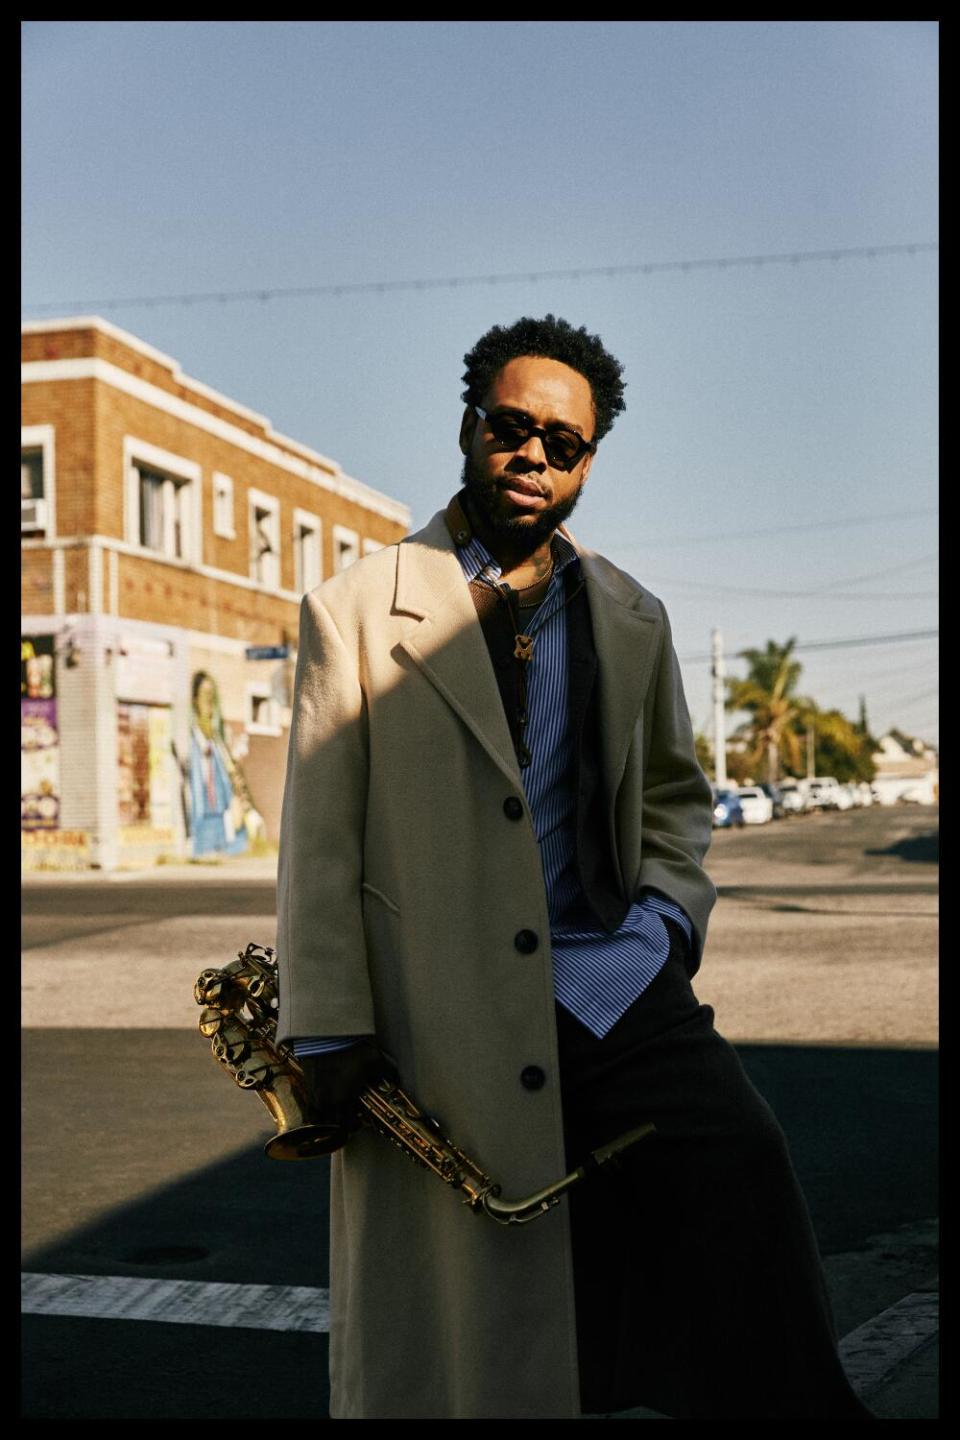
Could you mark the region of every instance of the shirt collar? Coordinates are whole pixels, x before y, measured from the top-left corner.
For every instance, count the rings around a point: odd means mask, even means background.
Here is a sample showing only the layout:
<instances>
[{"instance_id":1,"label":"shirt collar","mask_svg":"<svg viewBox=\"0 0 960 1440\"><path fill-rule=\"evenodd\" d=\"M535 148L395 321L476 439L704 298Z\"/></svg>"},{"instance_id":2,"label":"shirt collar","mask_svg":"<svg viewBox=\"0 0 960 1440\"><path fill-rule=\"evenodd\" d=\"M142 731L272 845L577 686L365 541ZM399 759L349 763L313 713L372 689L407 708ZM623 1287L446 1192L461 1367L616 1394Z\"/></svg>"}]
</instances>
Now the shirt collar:
<instances>
[{"instance_id":1,"label":"shirt collar","mask_svg":"<svg viewBox=\"0 0 960 1440\"><path fill-rule=\"evenodd\" d=\"M484 572L498 580L501 575L501 568L480 539L472 532L456 497L448 509L448 527L456 546L456 553L467 582L472 583ZM554 535L551 545L554 557L554 575L559 574L569 565L580 560L572 544L558 531Z\"/></svg>"}]
</instances>

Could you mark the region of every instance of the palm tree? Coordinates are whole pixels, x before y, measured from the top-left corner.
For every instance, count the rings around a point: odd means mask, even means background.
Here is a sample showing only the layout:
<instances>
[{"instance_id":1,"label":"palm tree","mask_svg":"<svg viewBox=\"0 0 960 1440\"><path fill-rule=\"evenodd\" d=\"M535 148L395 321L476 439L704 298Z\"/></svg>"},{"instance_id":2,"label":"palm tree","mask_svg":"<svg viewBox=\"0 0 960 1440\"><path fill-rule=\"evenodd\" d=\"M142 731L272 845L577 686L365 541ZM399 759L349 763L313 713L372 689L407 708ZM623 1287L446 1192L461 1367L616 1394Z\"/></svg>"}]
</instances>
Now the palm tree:
<instances>
[{"instance_id":1,"label":"palm tree","mask_svg":"<svg viewBox=\"0 0 960 1440\"><path fill-rule=\"evenodd\" d=\"M794 722L803 720L811 704L794 694L803 666L791 656L797 639L793 636L783 646L768 640L765 651L747 649L738 653L748 664L748 673L745 679L728 679L727 709L747 711L752 718L736 731L747 740L749 763L757 767L765 757L768 782L775 783L780 777L782 759L795 774L802 771L801 742L794 728Z\"/></svg>"}]
</instances>

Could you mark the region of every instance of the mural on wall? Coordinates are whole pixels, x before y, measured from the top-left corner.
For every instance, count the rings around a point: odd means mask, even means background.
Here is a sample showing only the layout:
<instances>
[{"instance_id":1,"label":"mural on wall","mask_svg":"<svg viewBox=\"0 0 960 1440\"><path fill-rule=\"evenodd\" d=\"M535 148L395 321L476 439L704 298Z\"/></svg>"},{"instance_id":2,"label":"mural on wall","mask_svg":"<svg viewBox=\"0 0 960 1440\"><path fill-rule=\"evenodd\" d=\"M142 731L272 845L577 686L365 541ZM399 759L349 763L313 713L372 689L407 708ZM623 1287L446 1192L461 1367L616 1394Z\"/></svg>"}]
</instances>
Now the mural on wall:
<instances>
[{"instance_id":1,"label":"mural on wall","mask_svg":"<svg viewBox=\"0 0 960 1440\"><path fill-rule=\"evenodd\" d=\"M192 719L189 765L189 782L192 846L194 856L216 853L238 854L246 850L250 840L263 834L264 823L253 803L245 778L233 754L225 731L216 683L207 671L199 671L194 674L191 687Z\"/></svg>"},{"instance_id":2,"label":"mural on wall","mask_svg":"<svg viewBox=\"0 0 960 1440\"><path fill-rule=\"evenodd\" d=\"M53 636L34 636L21 638L21 830L58 830L60 821L60 783L59 738L55 681Z\"/></svg>"}]
</instances>

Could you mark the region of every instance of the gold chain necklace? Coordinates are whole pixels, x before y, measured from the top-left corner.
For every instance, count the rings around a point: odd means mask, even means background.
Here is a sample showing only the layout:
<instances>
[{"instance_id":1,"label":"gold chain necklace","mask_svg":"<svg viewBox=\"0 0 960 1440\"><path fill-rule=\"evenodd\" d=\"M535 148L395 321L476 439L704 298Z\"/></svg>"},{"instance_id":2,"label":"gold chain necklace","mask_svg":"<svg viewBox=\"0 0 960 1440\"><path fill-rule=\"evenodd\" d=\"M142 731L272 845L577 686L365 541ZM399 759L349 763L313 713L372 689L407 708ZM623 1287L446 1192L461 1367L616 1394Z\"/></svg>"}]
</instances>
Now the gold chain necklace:
<instances>
[{"instance_id":1,"label":"gold chain necklace","mask_svg":"<svg viewBox=\"0 0 960 1440\"><path fill-rule=\"evenodd\" d=\"M519 762L522 768L528 767L533 758L525 741L525 732L530 719L527 710L527 672L533 657L535 638L550 620L560 613L576 598L585 583L582 577L564 601L553 609L527 634L520 631L519 606L516 602L516 597L520 592L495 580L482 571L479 578L497 592L505 604L515 633L514 637L515 645L513 653L519 664L519 703L517 715L519 731L517 748ZM528 585L527 590L534 588Z\"/></svg>"}]
</instances>

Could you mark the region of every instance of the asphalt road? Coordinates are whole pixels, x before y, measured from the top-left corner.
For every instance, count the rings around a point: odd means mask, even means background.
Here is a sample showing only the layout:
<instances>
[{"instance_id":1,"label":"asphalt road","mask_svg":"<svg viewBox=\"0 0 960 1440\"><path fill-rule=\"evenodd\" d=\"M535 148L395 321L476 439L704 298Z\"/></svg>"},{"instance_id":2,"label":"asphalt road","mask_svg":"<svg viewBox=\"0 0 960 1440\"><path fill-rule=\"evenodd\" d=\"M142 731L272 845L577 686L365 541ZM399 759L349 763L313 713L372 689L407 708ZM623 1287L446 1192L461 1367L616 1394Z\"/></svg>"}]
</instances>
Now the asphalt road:
<instances>
[{"instance_id":1,"label":"asphalt road","mask_svg":"<svg viewBox=\"0 0 960 1440\"><path fill-rule=\"evenodd\" d=\"M33 1275L111 1276L253 1285L323 1287L327 1285L327 1161L275 1166L261 1157L272 1126L263 1106L228 1083L199 1035L191 985L202 967L224 963L251 939L274 943L275 893L270 863L238 860L215 867L164 867L142 876L31 877L23 892L24 1112L23 1269ZM936 1271L936 811L910 807L807 817L715 836L708 867L721 892L696 987L782 1121L809 1203L825 1260L841 1336L930 1282ZM24 1418L323 1418L327 1415L326 1335L40 1314L23 1317ZM888 1386L884 1418L934 1418L932 1377L923 1392Z\"/></svg>"}]
</instances>

